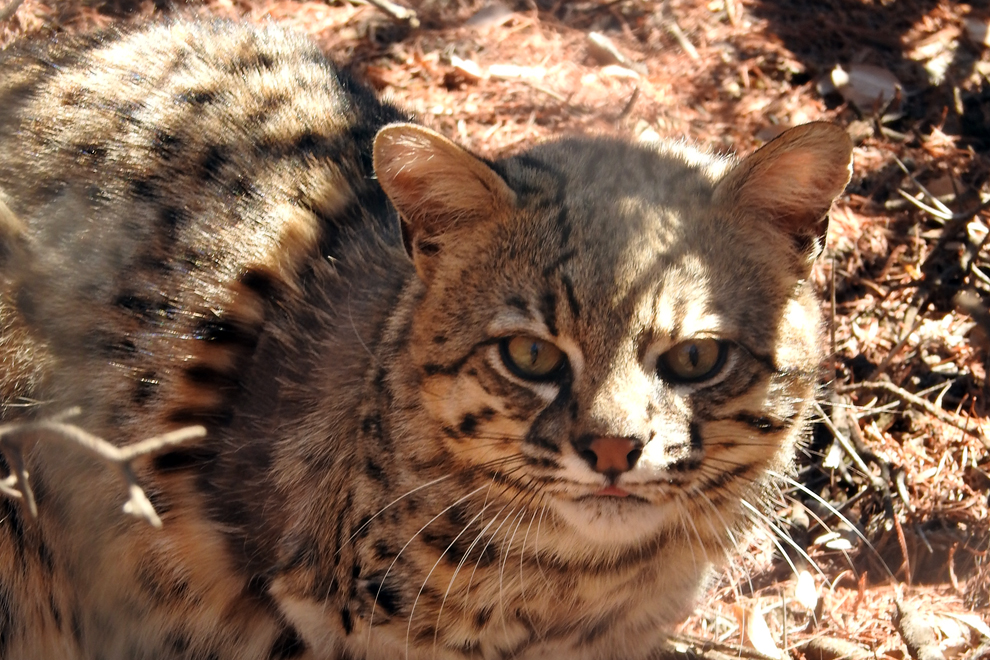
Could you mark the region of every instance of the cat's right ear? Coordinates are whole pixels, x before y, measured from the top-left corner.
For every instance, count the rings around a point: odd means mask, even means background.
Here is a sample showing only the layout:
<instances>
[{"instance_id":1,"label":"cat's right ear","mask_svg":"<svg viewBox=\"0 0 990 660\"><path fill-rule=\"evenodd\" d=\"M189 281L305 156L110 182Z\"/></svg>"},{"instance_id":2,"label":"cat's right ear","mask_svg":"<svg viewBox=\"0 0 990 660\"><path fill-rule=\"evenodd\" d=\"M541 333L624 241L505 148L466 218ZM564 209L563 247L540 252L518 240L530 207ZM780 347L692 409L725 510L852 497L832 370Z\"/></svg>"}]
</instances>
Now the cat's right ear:
<instances>
[{"instance_id":1,"label":"cat's right ear","mask_svg":"<svg viewBox=\"0 0 990 660\"><path fill-rule=\"evenodd\" d=\"M431 130L413 124L393 124L380 129L374 143L374 170L380 184L402 218L403 241L421 279L428 282L434 273L437 260L459 231L506 211L515 205L515 195L502 178L484 162L464 149Z\"/></svg>"}]
</instances>

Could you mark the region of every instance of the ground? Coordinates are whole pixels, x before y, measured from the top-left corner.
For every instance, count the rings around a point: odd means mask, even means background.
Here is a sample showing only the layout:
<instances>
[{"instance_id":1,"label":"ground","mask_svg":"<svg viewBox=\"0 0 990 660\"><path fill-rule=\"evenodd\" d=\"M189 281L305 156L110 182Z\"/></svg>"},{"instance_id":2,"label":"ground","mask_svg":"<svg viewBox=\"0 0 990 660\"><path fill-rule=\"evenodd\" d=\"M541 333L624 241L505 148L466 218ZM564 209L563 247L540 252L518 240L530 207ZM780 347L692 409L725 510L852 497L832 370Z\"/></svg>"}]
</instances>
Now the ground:
<instances>
[{"instance_id":1,"label":"ground","mask_svg":"<svg viewBox=\"0 0 990 660\"><path fill-rule=\"evenodd\" d=\"M814 436L803 452L796 482L780 491L776 520L768 519L714 589L706 604L681 628L682 646L709 656L823 658L990 658L990 567L988 521L990 482L990 383L990 255L987 250L990 185L990 9L939 0L493 0L409 0L416 18L403 20L365 3L221 0L187 4L163 0L26 0L0 24L0 46L26 33L75 31L181 12L277 21L309 34L338 61L429 125L483 155L511 152L547 136L583 132L687 138L720 151L748 153L788 126L817 119L845 125L856 143L853 181L833 210L828 247L813 276L830 316L830 352Z\"/></svg>"}]
</instances>

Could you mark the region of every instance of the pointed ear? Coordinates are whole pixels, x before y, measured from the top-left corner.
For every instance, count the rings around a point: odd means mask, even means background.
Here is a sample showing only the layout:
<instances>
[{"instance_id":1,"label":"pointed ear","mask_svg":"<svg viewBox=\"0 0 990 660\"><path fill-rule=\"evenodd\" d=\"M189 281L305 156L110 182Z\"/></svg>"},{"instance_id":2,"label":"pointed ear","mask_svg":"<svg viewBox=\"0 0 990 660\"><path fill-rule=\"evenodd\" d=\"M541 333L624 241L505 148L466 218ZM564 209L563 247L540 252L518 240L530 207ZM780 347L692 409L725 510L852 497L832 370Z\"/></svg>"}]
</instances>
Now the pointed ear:
<instances>
[{"instance_id":1,"label":"pointed ear","mask_svg":"<svg viewBox=\"0 0 990 660\"><path fill-rule=\"evenodd\" d=\"M498 174L477 157L433 131L412 124L394 124L381 128L374 142L374 170L381 186L401 216L404 243L421 278L428 283L436 267L436 260L451 244L453 234L478 222L507 211L515 205L515 194Z\"/></svg>"},{"instance_id":2,"label":"pointed ear","mask_svg":"<svg viewBox=\"0 0 990 660\"><path fill-rule=\"evenodd\" d=\"M835 125L819 122L798 126L786 131L734 167L717 185L714 199L719 205L738 209L746 216L769 221L791 239L802 263L798 265L805 275L811 263L821 253L828 225L828 212L835 197L840 194L850 179L852 144L844 129Z\"/></svg>"}]
</instances>

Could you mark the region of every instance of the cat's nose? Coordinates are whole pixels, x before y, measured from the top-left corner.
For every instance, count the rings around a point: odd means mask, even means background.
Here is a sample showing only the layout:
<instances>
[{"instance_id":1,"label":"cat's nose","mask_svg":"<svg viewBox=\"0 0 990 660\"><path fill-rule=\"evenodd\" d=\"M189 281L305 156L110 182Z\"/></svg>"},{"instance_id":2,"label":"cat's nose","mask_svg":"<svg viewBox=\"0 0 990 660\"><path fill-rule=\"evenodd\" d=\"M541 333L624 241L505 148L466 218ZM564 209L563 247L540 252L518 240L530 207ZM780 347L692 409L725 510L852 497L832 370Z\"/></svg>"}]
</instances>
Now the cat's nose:
<instances>
[{"instance_id":1,"label":"cat's nose","mask_svg":"<svg viewBox=\"0 0 990 660\"><path fill-rule=\"evenodd\" d=\"M583 457L587 461L593 470L613 478L624 472L629 471L636 463L642 452L642 444L633 438L625 437L601 436L593 439L586 450L580 452Z\"/></svg>"}]
</instances>

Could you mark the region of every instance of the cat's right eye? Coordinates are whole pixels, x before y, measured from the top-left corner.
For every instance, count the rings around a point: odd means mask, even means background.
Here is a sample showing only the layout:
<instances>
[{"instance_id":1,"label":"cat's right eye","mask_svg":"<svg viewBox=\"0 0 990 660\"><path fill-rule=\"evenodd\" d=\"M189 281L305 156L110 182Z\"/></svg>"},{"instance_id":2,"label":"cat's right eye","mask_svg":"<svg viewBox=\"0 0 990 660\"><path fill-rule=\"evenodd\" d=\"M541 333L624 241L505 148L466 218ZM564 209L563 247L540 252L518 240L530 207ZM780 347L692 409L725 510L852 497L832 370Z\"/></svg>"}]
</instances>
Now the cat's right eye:
<instances>
[{"instance_id":1,"label":"cat's right eye","mask_svg":"<svg viewBox=\"0 0 990 660\"><path fill-rule=\"evenodd\" d=\"M521 335L503 338L499 344L500 355L507 368L514 374L524 379L537 381L548 380L557 375L567 362L565 353L561 349L549 342L532 336Z\"/></svg>"},{"instance_id":2,"label":"cat's right eye","mask_svg":"<svg viewBox=\"0 0 990 660\"><path fill-rule=\"evenodd\" d=\"M671 383L698 383L714 377L724 366L728 352L727 343L710 338L697 338L680 342L661 355L658 360L658 371L661 377Z\"/></svg>"}]
</instances>

